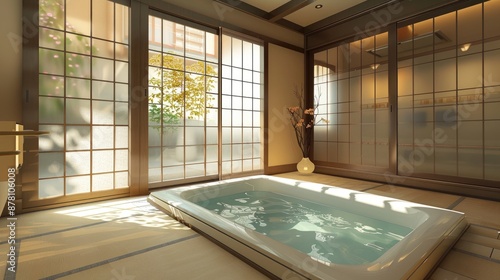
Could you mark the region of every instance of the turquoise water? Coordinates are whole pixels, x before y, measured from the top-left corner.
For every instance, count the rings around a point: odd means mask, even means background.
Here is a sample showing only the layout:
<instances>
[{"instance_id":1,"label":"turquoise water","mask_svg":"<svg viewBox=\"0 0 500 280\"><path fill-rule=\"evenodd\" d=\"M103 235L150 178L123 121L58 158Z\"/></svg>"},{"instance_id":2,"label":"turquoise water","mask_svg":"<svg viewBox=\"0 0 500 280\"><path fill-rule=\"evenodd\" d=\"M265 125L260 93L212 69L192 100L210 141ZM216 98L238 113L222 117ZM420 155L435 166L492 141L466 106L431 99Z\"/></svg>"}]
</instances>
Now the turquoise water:
<instances>
[{"instance_id":1,"label":"turquoise water","mask_svg":"<svg viewBox=\"0 0 500 280\"><path fill-rule=\"evenodd\" d=\"M271 192L249 191L198 202L197 204L243 226L261 233L275 240L288 245L321 261L338 264L355 265L369 263L382 256L385 252L410 233L412 229L383 221L362 216L336 209L332 207L297 199Z\"/></svg>"}]
</instances>

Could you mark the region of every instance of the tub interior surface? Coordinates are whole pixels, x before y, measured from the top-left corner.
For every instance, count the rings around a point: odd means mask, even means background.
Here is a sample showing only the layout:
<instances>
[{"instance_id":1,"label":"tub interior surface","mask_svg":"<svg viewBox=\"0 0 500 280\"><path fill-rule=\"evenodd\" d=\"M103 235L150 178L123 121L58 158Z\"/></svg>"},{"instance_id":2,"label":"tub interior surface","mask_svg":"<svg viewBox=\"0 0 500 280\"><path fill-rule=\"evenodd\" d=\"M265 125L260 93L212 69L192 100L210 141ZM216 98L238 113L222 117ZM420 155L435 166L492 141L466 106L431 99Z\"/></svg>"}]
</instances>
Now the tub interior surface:
<instances>
[{"instance_id":1,"label":"tub interior surface","mask_svg":"<svg viewBox=\"0 0 500 280\"><path fill-rule=\"evenodd\" d=\"M268 191L246 191L228 195L222 196L196 202L198 205L224 218L276 240L324 262L348 265L357 265L369 263L374 261L410 233L414 229L388 222L337 209L333 207Z\"/></svg>"},{"instance_id":2,"label":"tub interior surface","mask_svg":"<svg viewBox=\"0 0 500 280\"><path fill-rule=\"evenodd\" d=\"M468 225L463 213L381 196L319 184L261 175L168 189L151 193L149 199L152 204L209 237L237 255L279 278L293 277L303 279L423 279L458 239Z\"/></svg>"}]
</instances>

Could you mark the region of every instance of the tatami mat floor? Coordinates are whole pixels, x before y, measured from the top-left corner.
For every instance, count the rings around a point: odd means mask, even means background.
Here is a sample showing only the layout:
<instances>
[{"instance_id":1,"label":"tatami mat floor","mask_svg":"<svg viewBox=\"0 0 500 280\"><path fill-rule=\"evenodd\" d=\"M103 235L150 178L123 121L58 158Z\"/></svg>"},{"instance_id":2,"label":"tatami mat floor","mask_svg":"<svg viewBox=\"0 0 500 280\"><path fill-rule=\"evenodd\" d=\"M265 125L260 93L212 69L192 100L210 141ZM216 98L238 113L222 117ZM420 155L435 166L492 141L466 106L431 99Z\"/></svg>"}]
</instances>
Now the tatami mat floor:
<instances>
[{"instance_id":1,"label":"tatami mat floor","mask_svg":"<svg viewBox=\"0 0 500 280\"><path fill-rule=\"evenodd\" d=\"M15 237L17 248L15 274L7 269L12 266L7 263L9 249L8 238L10 231L7 226L8 222L4 216L0 221L0 278L11 279L94 279L118 280L149 279L269 279L266 276L197 233L176 221L150 205L144 197L134 197L17 215ZM430 278L434 280L500 279L500 202L497 202L409 188L317 174L303 176L296 173L285 173L278 176L322 183L465 212L471 226L447 255Z\"/></svg>"}]
</instances>

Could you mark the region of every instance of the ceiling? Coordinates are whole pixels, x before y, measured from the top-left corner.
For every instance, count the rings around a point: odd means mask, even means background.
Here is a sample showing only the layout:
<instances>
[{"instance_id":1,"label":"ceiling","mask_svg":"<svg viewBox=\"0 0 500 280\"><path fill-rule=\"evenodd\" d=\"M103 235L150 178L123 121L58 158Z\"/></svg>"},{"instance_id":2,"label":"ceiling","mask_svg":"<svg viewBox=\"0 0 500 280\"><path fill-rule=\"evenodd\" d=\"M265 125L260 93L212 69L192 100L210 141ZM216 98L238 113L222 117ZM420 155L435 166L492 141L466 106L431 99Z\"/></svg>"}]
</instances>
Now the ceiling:
<instances>
[{"instance_id":1,"label":"ceiling","mask_svg":"<svg viewBox=\"0 0 500 280\"><path fill-rule=\"evenodd\" d=\"M303 31L308 27L318 23L329 19L334 20L336 15L352 8L364 2L371 2L364 0L214 0L220 3L245 12L265 20L299 31ZM318 4L322 7L317 8Z\"/></svg>"}]
</instances>

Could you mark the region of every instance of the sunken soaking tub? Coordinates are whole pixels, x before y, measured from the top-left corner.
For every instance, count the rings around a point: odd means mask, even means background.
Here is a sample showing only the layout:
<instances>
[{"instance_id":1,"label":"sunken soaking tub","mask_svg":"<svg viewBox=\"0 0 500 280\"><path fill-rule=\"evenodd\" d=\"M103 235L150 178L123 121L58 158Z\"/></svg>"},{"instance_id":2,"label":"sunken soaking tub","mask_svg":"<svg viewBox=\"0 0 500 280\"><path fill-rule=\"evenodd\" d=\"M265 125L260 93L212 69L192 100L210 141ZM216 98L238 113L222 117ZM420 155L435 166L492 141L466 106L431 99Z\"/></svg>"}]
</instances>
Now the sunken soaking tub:
<instances>
[{"instance_id":1,"label":"sunken soaking tub","mask_svg":"<svg viewBox=\"0 0 500 280\"><path fill-rule=\"evenodd\" d=\"M468 226L463 213L361 192L319 184L261 175L175 188L152 192L148 199L153 204L175 218L207 236L223 247L275 278L290 279L424 279Z\"/></svg>"}]
</instances>

